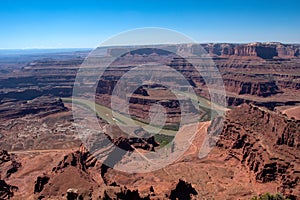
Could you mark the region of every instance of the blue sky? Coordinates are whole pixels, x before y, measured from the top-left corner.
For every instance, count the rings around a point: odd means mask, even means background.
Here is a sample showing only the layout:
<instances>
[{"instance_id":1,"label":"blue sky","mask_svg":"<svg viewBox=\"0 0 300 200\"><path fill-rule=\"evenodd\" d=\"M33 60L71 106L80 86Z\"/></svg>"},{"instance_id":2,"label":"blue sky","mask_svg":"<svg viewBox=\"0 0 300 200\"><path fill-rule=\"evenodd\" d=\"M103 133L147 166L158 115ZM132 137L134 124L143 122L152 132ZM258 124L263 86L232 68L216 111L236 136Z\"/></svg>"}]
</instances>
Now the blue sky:
<instances>
[{"instance_id":1,"label":"blue sky","mask_svg":"<svg viewBox=\"0 0 300 200\"><path fill-rule=\"evenodd\" d=\"M55 0L0 0L0 49L37 48L68 48L95 47L108 37L130 29L145 27L160 27L172 29L184 33L199 42L235 42L276 41L288 43L300 43L300 0L286 0L282 1L272 0L228 0L194 1L186 0L180 1L174 0L170 1L158 0L139 1L133 0L120 1L98 0L71 1Z\"/></svg>"}]
</instances>

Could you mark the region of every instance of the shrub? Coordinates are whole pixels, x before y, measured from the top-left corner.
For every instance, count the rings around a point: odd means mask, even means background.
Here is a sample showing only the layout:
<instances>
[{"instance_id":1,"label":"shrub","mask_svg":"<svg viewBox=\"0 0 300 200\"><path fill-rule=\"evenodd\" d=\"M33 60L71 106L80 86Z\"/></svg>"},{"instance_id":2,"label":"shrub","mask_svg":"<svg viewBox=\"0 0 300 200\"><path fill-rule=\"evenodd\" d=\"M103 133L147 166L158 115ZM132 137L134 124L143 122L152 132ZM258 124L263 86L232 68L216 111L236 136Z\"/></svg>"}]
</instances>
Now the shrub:
<instances>
[{"instance_id":1,"label":"shrub","mask_svg":"<svg viewBox=\"0 0 300 200\"><path fill-rule=\"evenodd\" d=\"M286 198L281 194L279 193L274 195L272 194L267 193L262 195L261 194L258 198L257 196L251 198L253 199L250 200L291 200Z\"/></svg>"}]
</instances>

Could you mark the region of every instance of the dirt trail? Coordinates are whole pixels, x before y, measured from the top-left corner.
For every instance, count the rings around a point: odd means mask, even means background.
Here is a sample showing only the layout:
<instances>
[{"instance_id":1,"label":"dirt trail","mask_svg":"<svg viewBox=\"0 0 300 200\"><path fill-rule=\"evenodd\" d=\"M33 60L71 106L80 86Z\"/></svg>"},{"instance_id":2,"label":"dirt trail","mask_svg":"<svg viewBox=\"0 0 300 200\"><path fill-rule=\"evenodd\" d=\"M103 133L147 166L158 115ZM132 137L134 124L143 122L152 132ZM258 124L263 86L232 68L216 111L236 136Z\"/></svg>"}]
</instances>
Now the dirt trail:
<instances>
[{"instance_id":1,"label":"dirt trail","mask_svg":"<svg viewBox=\"0 0 300 200\"><path fill-rule=\"evenodd\" d=\"M26 150L12 151L8 151L9 154L23 154L38 153L49 153L62 152L71 151L75 151L75 148L70 148L72 149L52 149L36 150Z\"/></svg>"}]
</instances>

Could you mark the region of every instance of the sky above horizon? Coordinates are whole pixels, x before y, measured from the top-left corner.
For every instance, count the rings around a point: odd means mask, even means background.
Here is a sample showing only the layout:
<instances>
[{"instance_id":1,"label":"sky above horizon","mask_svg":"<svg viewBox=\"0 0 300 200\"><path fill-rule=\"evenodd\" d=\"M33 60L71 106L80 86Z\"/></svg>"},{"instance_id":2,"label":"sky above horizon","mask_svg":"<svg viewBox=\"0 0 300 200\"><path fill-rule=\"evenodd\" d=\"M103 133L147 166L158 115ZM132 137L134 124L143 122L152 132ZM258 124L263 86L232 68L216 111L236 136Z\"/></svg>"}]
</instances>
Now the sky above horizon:
<instances>
[{"instance_id":1,"label":"sky above horizon","mask_svg":"<svg viewBox=\"0 0 300 200\"><path fill-rule=\"evenodd\" d=\"M157 27L173 29L189 36L198 42L229 42L236 43L261 42L300 43L300 0L287 0L283 1L273 0L251 0L247 1L237 0L228 0L194 1L188 0L180 1L176 0L170 1L159 0L137 1L125 1L117 0L113 1L87 0L83 1L57 0L48 1L36 0L1 0L0 5L0 49L48 48L95 48L106 39L121 32L136 28L151 27Z\"/></svg>"}]
</instances>

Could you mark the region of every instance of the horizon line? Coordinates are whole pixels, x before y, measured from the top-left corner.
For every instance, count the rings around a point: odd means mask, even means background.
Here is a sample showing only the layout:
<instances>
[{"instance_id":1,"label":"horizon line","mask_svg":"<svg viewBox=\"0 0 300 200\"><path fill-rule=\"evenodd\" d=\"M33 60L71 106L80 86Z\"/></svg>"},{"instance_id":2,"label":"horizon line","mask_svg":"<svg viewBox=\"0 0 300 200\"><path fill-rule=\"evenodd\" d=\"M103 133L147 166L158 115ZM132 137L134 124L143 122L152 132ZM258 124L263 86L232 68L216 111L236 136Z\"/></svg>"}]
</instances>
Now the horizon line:
<instances>
[{"instance_id":1,"label":"horizon line","mask_svg":"<svg viewBox=\"0 0 300 200\"><path fill-rule=\"evenodd\" d=\"M61 50L84 49L84 50L95 49L102 46L98 46L96 47L39 47L13 48L0 48L0 51L7 50L17 50L21 51L32 50ZM262 42L258 41L253 41L255 42L195 42L190 44L252 44L257 43L268 44L268 43L272 44L272 43L276 44L276 43L280 44L295 45L300 44L300 42L292 42L266 41ZM124 46L131 46L129 45L112 45L111 47ZM156 45L168 45L167 43L165 44L161 43L163 44L153 44ZM104 47L109 47L111 46L103 46ZM146 45L150 45L152 44L148 44ZM168 44L171 45L173 44ZM184 44L183 42L182 44Z\"/></svg>"}]
</instances>

